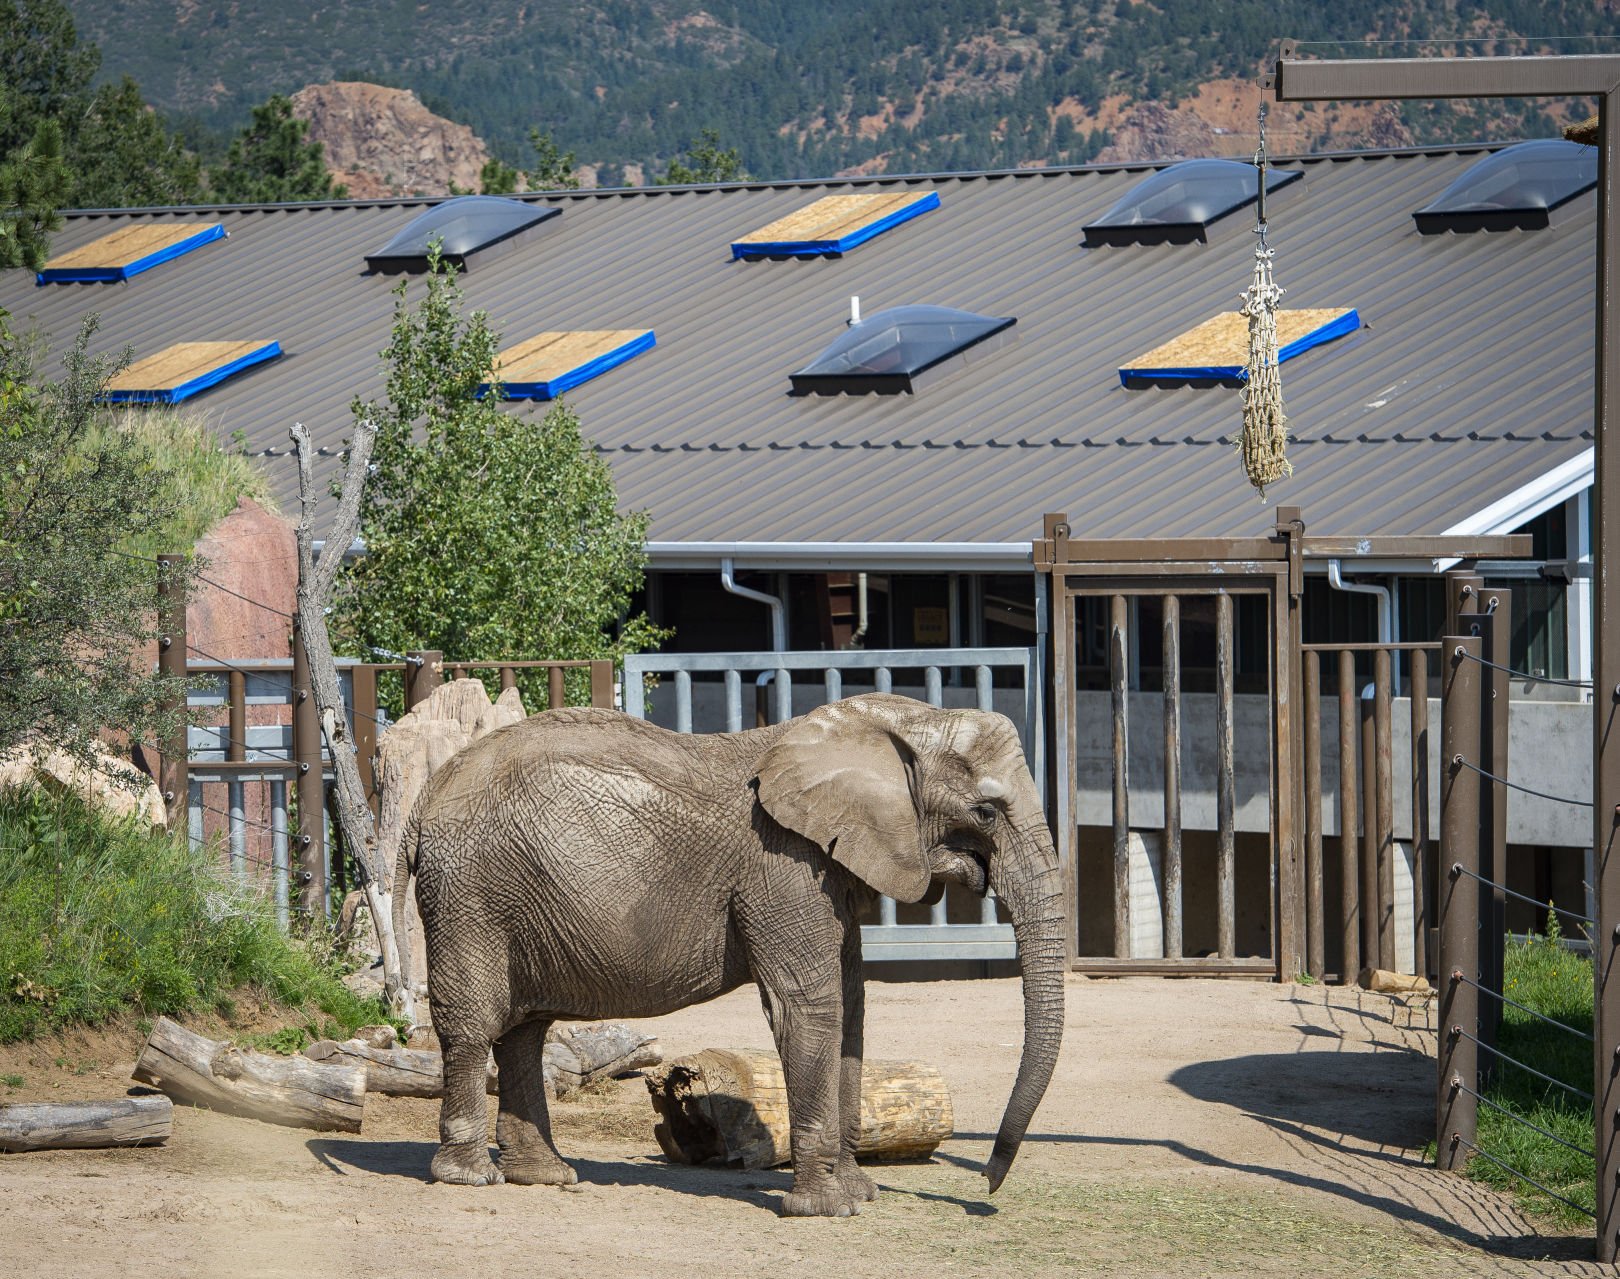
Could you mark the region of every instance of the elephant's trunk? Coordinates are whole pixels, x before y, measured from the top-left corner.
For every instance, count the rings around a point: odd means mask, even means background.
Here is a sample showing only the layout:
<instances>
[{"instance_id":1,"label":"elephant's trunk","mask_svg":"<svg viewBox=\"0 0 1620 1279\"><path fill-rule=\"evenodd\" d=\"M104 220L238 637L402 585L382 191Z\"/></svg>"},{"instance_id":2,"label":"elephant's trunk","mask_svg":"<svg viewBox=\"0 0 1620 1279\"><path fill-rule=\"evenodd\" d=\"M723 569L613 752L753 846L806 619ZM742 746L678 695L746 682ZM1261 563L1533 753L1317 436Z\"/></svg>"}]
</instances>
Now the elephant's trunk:
<instances>
[{"instance_id":1,"label":"elephant's trunk","mask_svg":"<svg viewBox=\"0 0 1620 1279\"><path fill-rule=\"evenodd\" d=\"M1064 983L1066 966L1065 921L1062 881L1051 837L1043 821L1036 820L1020 827L995 869L993 887L1009 909L1017 941L1023 984L1025 1022L1023 1046L1018 1072L985 1173L992 1193L1001 1185L1054 1071L1064 1026Z\"/></svg>"}]
</instances>

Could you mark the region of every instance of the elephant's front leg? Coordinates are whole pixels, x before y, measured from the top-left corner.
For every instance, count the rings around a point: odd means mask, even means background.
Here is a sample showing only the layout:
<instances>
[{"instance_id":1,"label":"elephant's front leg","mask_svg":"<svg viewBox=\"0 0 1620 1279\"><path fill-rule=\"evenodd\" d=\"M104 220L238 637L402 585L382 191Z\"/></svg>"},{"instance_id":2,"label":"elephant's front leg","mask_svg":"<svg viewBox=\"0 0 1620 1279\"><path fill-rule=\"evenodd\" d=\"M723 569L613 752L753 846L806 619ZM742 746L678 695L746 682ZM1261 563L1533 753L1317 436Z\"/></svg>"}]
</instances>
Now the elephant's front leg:
<instances>
[{"instance_id":1,"label":"elephant's front leg","mask_svg":"<svg viewBox=\"0 0 1620 1279\"><path fill-rule=\"evenodd\" d=\"M846 925L841 958L842 998L842 1037L839 1086L840 1144L835 1174L844 1191L855 1204L876 1199L878 1186L854 1161L861 1128L861 1096L864 1047L864 985L859 921L852 918Z\"/></svg>"},{"instance_id":2,"label":"elephant's front leg","mask_svg":"<svg viewBox=\"0 0 1620 1279\"><path fill-rule=\"evenodd\" d=\"M506 1032L493 1048L498 1069L499 1097L497 1140L500 1151L500 1168L507 1181L519 1184L573 1185L577 1180L576 1172L559 1156L551 1136L543 1069L543 1049L547 1022L525 1023Z\"/></svg>"}]
</instances>

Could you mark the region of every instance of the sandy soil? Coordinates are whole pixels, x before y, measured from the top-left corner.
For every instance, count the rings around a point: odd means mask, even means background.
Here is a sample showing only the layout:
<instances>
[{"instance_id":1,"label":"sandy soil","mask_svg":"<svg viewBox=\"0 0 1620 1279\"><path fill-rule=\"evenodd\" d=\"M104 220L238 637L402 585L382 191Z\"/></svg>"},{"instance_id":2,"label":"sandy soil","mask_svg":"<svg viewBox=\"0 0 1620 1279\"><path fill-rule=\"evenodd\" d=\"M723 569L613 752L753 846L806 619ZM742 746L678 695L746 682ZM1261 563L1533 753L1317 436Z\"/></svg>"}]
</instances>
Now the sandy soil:
<instances>
[{"instance_id":1,"label":"sandy soil","mask_svg":"<svg viewBox=\"0 0 1620 1279\"><path fill-rule=\"evenodd\" d=\"M446 1187L426 1181L436 1130L436 1102L371 1097L362 1137L321 1136L177 1107L173 1139L162 1149L0 1155L0 1274L16 1277L410 1275L772 1276L1058 1275L1349 1276L1596 1275L1591 1238L1540 1233L1501 1196L1422 1166L1434 1100L1430 1010L1355 991L1236 982L1071 979L1067 1036L1057 1075L1004 1188L991 1199L979 1172L1016 1066L1022 1016L1017 981L868 985L868 1054L920 1058L938 1063L953 1089L958 1134L929 1163L878 1167L883 1194L856 1219L780 1220L774 1210L788 1175L674 1166L657 1152L644 1085L624 1080L611 1095L553 1107L559 1142L584 1179L580 1187ZM24 1075L0 1100L120 1095L139 1037L97 1047L85 1039L0 1052L0 1073ZM769 1045L756 996L746 991L651 1023L669 1057L708 1047Z\"/></svg>"}]
</instances>

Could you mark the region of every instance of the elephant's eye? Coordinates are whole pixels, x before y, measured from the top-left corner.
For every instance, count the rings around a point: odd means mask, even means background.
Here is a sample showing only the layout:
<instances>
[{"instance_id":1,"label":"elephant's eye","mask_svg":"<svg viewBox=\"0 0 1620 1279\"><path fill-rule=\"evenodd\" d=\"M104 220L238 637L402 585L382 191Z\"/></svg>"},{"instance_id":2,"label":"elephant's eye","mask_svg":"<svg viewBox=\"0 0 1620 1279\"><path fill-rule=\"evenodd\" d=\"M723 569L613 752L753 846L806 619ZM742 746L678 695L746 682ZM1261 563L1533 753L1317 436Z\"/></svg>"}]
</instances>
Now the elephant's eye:
<instances>
[{"instance_id":1,"label":"elephant's eye","mask_svg":"<svg viewBox=\"0 0 1620 1279\"><path fill-rule=\"evenodd\" d=\"M981 803L971 807L970 812L976 823L981 827L988 828L993 825L996 815L996 808L990 804Z\"/></svg>"}]
</instances>

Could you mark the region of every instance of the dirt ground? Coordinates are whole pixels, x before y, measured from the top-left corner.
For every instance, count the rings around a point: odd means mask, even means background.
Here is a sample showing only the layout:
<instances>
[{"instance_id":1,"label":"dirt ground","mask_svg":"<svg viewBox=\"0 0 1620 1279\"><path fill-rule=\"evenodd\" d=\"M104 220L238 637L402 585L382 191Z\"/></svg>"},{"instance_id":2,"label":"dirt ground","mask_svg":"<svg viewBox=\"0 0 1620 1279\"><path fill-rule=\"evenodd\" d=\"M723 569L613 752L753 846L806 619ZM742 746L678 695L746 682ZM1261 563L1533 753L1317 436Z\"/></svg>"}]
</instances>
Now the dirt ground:
<instances>
[{"instance_id":1,"label":"dirt ground","mask_svg":"<svg viewBox=\"0 0 1620 1279\"><path fill-rule=\"evenodd\" d=\"M876 1167L883 1194L856 1219L779 1220L774 1209L789 1175L673 1166L657 1151L644 1084L627 1079L611 1095L553 1107L559 1144L582 1176L580 1187L447 1187L426 1180L438 1119L436 1102L370 1097L361 1137L320 1135L176 1107L174 1137L161 1149L0 1155L0 1275L31 1277L401 1275L783 1276L1058 1275L1184 1276L1595 1275L1591 1237L1541 1233L1498 1194L1425 1168L1420 1155L1432 1122L1434 1061L1429 1009L1351 990L1195 980L1070 980L1065 1046L1056 1076L1006 1184L992 1199L979 1173L1016 1068L1022 1011L1016 980L868 985L868 1055L934 1061L952 1087L958 1133L927 1163ZM122 1095L140 1036L80 1040L0 1050L0 1073L24 1076L0 1101ZM711 1046L768 1046L757 996L747 991L643 1025L659 1034L667 1058Z\"/></svg>"}]
</instances>

